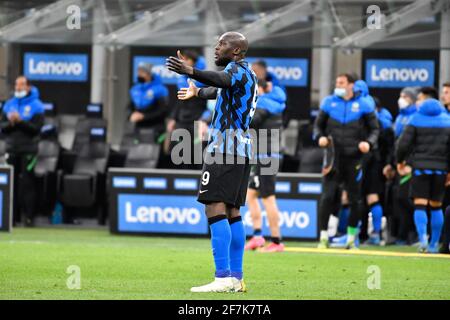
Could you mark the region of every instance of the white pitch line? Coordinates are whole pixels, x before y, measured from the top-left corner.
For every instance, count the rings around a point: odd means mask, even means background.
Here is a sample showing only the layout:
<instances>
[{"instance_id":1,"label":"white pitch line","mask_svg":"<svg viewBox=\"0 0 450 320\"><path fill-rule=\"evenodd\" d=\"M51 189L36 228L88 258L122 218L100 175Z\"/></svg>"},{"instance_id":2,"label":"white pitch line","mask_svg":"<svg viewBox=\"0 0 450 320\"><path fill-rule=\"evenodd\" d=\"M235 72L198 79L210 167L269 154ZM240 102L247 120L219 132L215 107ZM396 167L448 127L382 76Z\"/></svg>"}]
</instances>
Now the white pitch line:
<instances>
[{"instance_id":1,"label":"white pitch line","mask_svg":"<svg viewBox=\"0 0 450 320\"><path fill-rule=\"evenodd\" d=\"M353 255L359 255L380 256L403 257L428 258L433 258L450 259L450 254L424 254L418 253L396 252L389 251L361 250L355 250L337 249L333 248L327 249L309 248L303 247L286 247L285 251L289 252L312 253L340 254Z\"/></svg>"}]
</instances>

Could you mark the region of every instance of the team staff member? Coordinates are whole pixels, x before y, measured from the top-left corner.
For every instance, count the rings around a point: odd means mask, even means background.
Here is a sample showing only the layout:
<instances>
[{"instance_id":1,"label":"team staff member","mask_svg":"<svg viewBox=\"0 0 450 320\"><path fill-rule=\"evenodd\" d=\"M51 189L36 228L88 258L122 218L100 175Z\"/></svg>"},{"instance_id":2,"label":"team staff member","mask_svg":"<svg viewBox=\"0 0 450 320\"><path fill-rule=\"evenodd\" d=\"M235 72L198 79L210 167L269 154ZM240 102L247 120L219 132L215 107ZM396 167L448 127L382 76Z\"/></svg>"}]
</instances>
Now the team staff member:
<instances>
[{"instance_id":1,"label":"team staff member","mask_svg":"<svg viewBox=\"0 0 450 320\"><path fill-rule=\"evenodd\" d=\"M276 201L275 192L276 175L278 171L278 167L272 174L264 174L261 169L273 165L259 162L252 166L252 173L248 191L247 192L247 201L252 220L253 228L253 236L246 245L245 250L253 250L263 247L261 251L266 252L280 252L284 251L284 244L281 243L281 236L279 224L279 213ZM286 94L280 87L274 86L270 83L262 79L258 79L258 95L257 108L250 127L257 129L267 130L267 153L258 152L258 156L265 159L273 157L271 163L279 163L280 157L279 150L277 154L272 154L273 149L272 140L278 137L272 135L270 130L279 130L281 137L282 121L282 114L286 106ZM260 196L266 212L271 234L271 243L264 248L265 240L262 234L262 218L261 209L258 200ZM281 141L274 141L278 147Z\"/></svg>"},{"instance_id":2,"label":"team staff member","mask_svg":"<svg viewBox=\"0 0 450 320\"><path fill-rule=\"evenodd\" d=\"M320 228L320 248L326 248L330 245L327 232L329 216L335 207L337 189L342 182L344 184L344 188L348 193L350 208L350 213L347 231L347 242L346 247L350 249L355 248L355 239L358 223L361 217L362 203L361 184L363 175L361 162L363 154L367 154L376 145L379 134L379 126L374 107L361 97L356 97L353 90L355 80L350 74L340 74L336 80L336 87L333 95L326 97L321 104L320 111L315 123L314 137L318 140L319 147L326 148L330 144L329 136L333 139L335 154L335 170L323 177L323 190L319 206Z\"/></svg>"},{"instance_id":3,"label":"team staff member","mask_svg":"<svg viewBox=\"0 0 450 320\"><path fill-rule=\"evenodd\" d=\"M445 214L444 233L443 242L440 251L442 253L450 253L450 176L448 176L446 187L446 195L444 201L443 208L446 208ZM450 115L450 82L448 82L443 85L441 97L441 101L444 106Z\"/></svg>"},{"instance_id":4,"label":"team staff member","mask_svg":"<svg viewBox=\"0 0 450 320\"><path fill-rule=\"evenodd\" d=\"M411 195L414 200L414 220L420 242L419 251L424 252L437 253L443 222L442 202L444 197L447 174L450 168L450 117L437 99L427 99L421 103L417 113L411 119L399 139L396 152L399 171L405 166L408 158L413 168L413 176L411 184ZM427 208L428 204L431 209L431 240L428 244L427 225Z\"/></svg>"},{"instance_id":5,"label":"team staff member","mask_svg":"<svg viewBox=\"0 0 450 320\"><path fill-rule=\"evenodd\" d=\"M19 222L21 211L25 216L25 224L32 227L37 203L37 195L36 184L34 174L34 166L36 161L37 145L40 131L44 121L44 108L42 103L39 99L39 93L37 88L31 85L27 78L23 76L19 76L15 82L15 88L14 97L6 102L2 111L0 126L2 132L6 138L8 161L14 168L14 222Z\"/></svg>"},{"instance_id":6,"label":"team staff member","mask_svg":"<svg viewBox=\"0 0 450 320\"><path fill-rule=\"evenodd\" d=\"M147 63L141 63L138 67L137 82L130 90L130 96L131 100L128 106L128 120L135 123L137 128L151 128L155 129L155 136L159 136L165 129L164 124L168 109L168 91L167 87L163 85L160 76L152 73L152 65Z\"/></svg>"},{"instance_id":7,"label":"team staff member","mask_svg":"<svg viewBox=\"0 0 450 320\"><path fill-rule=\"evenodd\" d=\"M387 149L393 147L392 115L388 111L377 104L374 98L369 95L369 90L367 85L362 79L355 82L354 90L355 94L367 99L368 103L373 105L376 109L376 113L380 128L380 134L376 146L365 156L363 168L364 173L363 182L363 193L366 198L366 203L369 209L372 214L373 230L369 237L367 244L376 245L380 245L381 241L381 231L383 212L383 208L380 202L383 196L385 183L383 175L383 168L385 167L387 159ZM367 215L363 215L362 233L367 234Z\"/></svg>"},{"instance_id":8,"label":"team staff member","mask_svg":"<svg viewBox=\"0 0 450 320\"><path fill-rule=\"evenodd\" d=\"M198 137L194 137L194 122L200 120L201 122L203 115L207 109L207 101L197 97L195 97L189 100L177 100L177 101L169 117L166 130L169 134L173 132L173 130L180 129L188 130L191 136L190 146L191 144L191 156L190 163L181 164L182 169L200 169L194 163L194 143L200 143ZM182 54L186 64L199 70L204 70L206 66L204 58L198 55L198 53L192 50L185 50ZM178 89L189 87L189 76L183 75L178 78L177 85ZM195 85L198 87L204 87L200 82L195 81ZM171 145L171 149L178 143L174 141Z\"/></svg>"},{"instance_id":9,"label":"team staff member","mask_svg":"<svg viewBox=\"0 0 450 320\"><path fill-rule=\"evenodd\" d=\"M243 259L245 243L245 231L240 212L240 208L245 202L250 170L249 160L252 152L252 141L247 131L256 109L257 89L257 81L256 76L244 59L248 49L248 41L242 34L235 32L227 32L220 37L215 48L215 62L217 66L225 67L224 71L204 71L193 68L185 63L178 51L178 58L171 57L166 61L169 70L186 75L211 87L198 89L194 86L180 90L177 95L181 99L188 99L196 96L207 99L217 99L210 128L214 130L210 135L206 150L198 201L206 205L206 212L210 228L213 253L216 270L215 279L212 283L203 286L190 288L192 292L240 292L245 291L245 285L243 281ZM222 164L218 161L227 161Z\"/></svg>"},{"instance_id":10,"label":"team staff member","mask_svg":"<svg viewBox=\"0 0 450 320\"><path fill-rule=\"evenodd\" d=\"M444 83L441 96L441 100L448 113L450 113L450 82L446 82L448 83Z\"/></svg>"},{"instance_id":11,"label":"team staff member","mask_svg":"<svg viewBox=\"0 0 450 320\"><path fill-rule=\"evenodd\" d=\"M276 76L276 75L268 71L268 67L266 61L262 60L258 60L252 63L252 69L255 73L258 79L258 81L260 80L264 80L267 82L272 83L273 86L279 87L284 90L286 89L281 85L279 80Z\"/></svg>"},{"instance_id":12,"label":"team staff member","mask_svg":"<svg viewBox=\"0 0 450 320\"><path fill-rule=\"evenodd\" d=\"M405 166L402 170L397 172L393 185L393 205L394 216L389 227L391 236L395 237L397 244L411 244L415 242L414 222L412 216L412 212L414 211L414 207L409 195L411 175L411 166ZM416 101L417 103L417 89L410 87L405 87L400 93L398 103L399 113L395 121L394 126L395 140L398 140L406 125L417 110ZM384 171L385 176L388 176L392 170L391 169L396 167L395 160L395 156L392 160L391 167Z\"/></svg>"}]
</instances>

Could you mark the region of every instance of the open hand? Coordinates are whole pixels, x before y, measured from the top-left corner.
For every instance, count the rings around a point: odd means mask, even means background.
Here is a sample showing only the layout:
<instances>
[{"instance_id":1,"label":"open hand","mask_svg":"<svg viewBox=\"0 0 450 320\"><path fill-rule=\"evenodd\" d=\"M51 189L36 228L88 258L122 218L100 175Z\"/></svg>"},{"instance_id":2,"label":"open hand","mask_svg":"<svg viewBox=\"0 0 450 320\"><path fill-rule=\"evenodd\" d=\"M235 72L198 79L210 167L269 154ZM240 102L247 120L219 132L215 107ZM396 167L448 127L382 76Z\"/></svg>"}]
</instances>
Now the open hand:
<instances>
[{"instance_id":1,"label":"open hand","mask_svg":"<svg viewBox=\"0 0 450 320\"><path fill-rule=\"evenodd\" d=\"M193 73L193 68L190 66L186 64L185 59L182 55L180 51L178 49L177 54L178 58L170 56L166 61L166 65L168 69L179 74L183 74L192 75Z\"/></svg>"},{"instance_id":2,"label":"open hand","mask_svg":"<svg viewBox=\"0 0 450 320\"><path fill-rule=\"evenodd\" d=\"M198 95L199 88L197 88L192 80L188 80L189 86L188 88L179 88L181 89L177 92L177 96L179 100L187 100L192 98Z\"/></svg>"}]
</instances>

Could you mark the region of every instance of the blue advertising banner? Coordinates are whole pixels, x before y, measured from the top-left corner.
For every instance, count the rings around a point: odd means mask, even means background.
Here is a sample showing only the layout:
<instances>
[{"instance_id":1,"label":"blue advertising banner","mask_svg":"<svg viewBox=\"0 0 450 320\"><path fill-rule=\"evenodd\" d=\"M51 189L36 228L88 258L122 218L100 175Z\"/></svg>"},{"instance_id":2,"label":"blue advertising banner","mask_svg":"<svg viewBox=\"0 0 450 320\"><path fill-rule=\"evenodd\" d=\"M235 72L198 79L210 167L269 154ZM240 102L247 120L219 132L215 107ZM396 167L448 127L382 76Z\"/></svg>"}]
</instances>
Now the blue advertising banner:
<instances>
[{"instance_id":1,"label":"blue advertising banner","mask_svg":"<svg viewBox=\"0 0 450 320\"><path fill-rule=\"evenodd\" d=\"M24 56L23 66L24 74L29 80L48 81L59 81L84 82L88 80L89 65L88 64L88 54L62 54L38 53L26 52Z\"/></svg>"},{"instance_id":2,"label":"blue advertising banner","mask_svg":"<svg viewBox=\"0 0 450 320\"><path fill-rule=\"evenodd\" d=\"M272 72L280 81L283 86L298 87L306 87L308 83L308 70L309 62L307 59L297 58L268 58L248 57L246 60L251 64L252 62L263 59L267 62L269 72ZM160 76L161 76L163 83L169 85L176 85L179 75L169 70L165 67L166 59L168 57L162 56L135 56L133 59L133 81L135 82L137 78L137 71L140 63L149 63L153 65L152 71Z\"/></svg>"},{"instance_id":3,"label":"blue advertising banner","mask_svg":"<svg viewBox=\"0 0 450 320\"><path fill-rule=\"evenodd\" d=\"M176 85L178 80L179 75L167 69L165 65L167 57L165 56L135 56L133 59L133 82L137 82L137 73L138 67L140 63L148 63L152 64L152 72L158 75L162 78L163 83L167 85Z\"/></svg>"},{"instance_id":4,"label":"blue advertising banner","mask_svg":"<svg viewBox=\"0 0 450 320\"><path fill-rule=\"evenodd\" d=\"M399 59L395 60L379 59L368 59L366 62L365 80L369 87L388 88L401 88L409 86L433 86L435 78L435 62L432 60L409 60Z\"/></svg>"},{"instance_id":5,"label":"blue advertising banner","mask_svg":"<svg viewBox=\"0 0 450 320\"><path fill-rule=\"evenodd\" d=\"M204 209L204 205L196 201L196 196L178 195L160 195L138 194L118 194L118 230L122 232L145 232L168 233L202 234L204 235L208 233L208 225Z\"/></svg>"},{"instance_id":6,"label":"blue advertising banner","mask_svg":"<svg viewBox=\"0 0 450 320\"><path fill-rule=\"evenodd\" d=\"M308 69L309 63L308 59L300 58L278 58L266 57L262 58L256 57L249 57L246 59L250 64L258 60L263 60L267 63L268 71L274 74L279 80L281 85L288 87L306 87L308 83Z\"/></svg>"},{"instance_id":7,"label":"blue advertising banner","mask_svg":"<svg viewBox=\"0 0 450 320\"><path fill-rule=\"evenodd\" d=\"M280 218L279 222L281 234L285 237L312 239L317 238L317 229L318 225L317 216L317 200L291 199L277 199L277 203L280 214ZM250 213L247 206L240 209L241 211L246 233L249 236L253 234L252 223ZM264 236L270 236L270 231L265 210L262 213L262 231ZM262 205L261 208L265 208Z\"/></svg>"}]
</instances>

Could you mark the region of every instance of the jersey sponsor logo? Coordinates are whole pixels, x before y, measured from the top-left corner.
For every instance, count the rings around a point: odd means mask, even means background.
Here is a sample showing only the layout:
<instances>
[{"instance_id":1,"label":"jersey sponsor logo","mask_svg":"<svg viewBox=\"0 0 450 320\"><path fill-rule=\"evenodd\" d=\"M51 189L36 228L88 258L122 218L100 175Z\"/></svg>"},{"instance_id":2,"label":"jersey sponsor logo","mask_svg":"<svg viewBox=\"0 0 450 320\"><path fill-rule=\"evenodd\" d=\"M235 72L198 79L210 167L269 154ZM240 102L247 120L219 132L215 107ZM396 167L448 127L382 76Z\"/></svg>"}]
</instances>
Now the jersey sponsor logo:
<instances>
[{"instance_id":1,"label":"jersey sponsor logo","mask_svg":"<svg viewBox=\"0 0 450 320\"><path fill-rule=\"evenodd\" d=\"M281 85L285 86L294 87L306 87L308 83L308 76L309 59L299 58L278 58L268 57L270 58L262 57L249 57L245 59L251 64L251 63L261 59L265 60L268 66L268 71L274 74L279 80Z\"/></svg>"},{"instance_id":2,"label":"jersey sponsor logo","mask_svg":"<svg viewBox=\"0 0 450 320\"><path fill-rule=\"evenodd\" d=\"M317 237L317 200L289 199L277 199L277 203L279 210L279 225L281 234L286 237L301 238L309 238L313 239ZM247 207L240 210L243 214L243 220L247 236L252 234L252 223L250 213ZM264 235L270 235L270 231L267 218L267 213L264 211L262 212L263 226L262 230Z\"/></svg>"},{"instance_id":3,"label":"jersey sponsor logo","mask_svg":"<svg viewBox=\"0 0 450 320\"><path fill-rule=\"evenodd\" d=\"M400 88L408 86L433 86L435 78L435 62L432 60L397 60L375 59L368 59L366 62L366 69L365 80L370 87Z\"/></svg>"},{"instance_id":4,"label":"jersey sponsor logo","mask_svg":"<svg viewBox=\"0 0 450 320\"><path fill-rule=\"evenodd\" d=\"M119 214L118 227L120 231L129 232L151 232L174 233L206 234L208 229L205 215L203 214L204 206L197 202L195 196L169 195L154 195L132 194L120 194L118 197L118 210Z\"/></svg>"},{"instance_id":5,"label":"jersey sponsor logo","mask_svg":"<svg viewBox=\"0 0 450 320\"><path fill-rule=\"evenodd\" d=\"M39 53L24 53L24 73L27 78L31 80L48 81L72 81L84 82L88 80L88 58L87 54L61 54Z\"/></svg>"}]
</instances>

